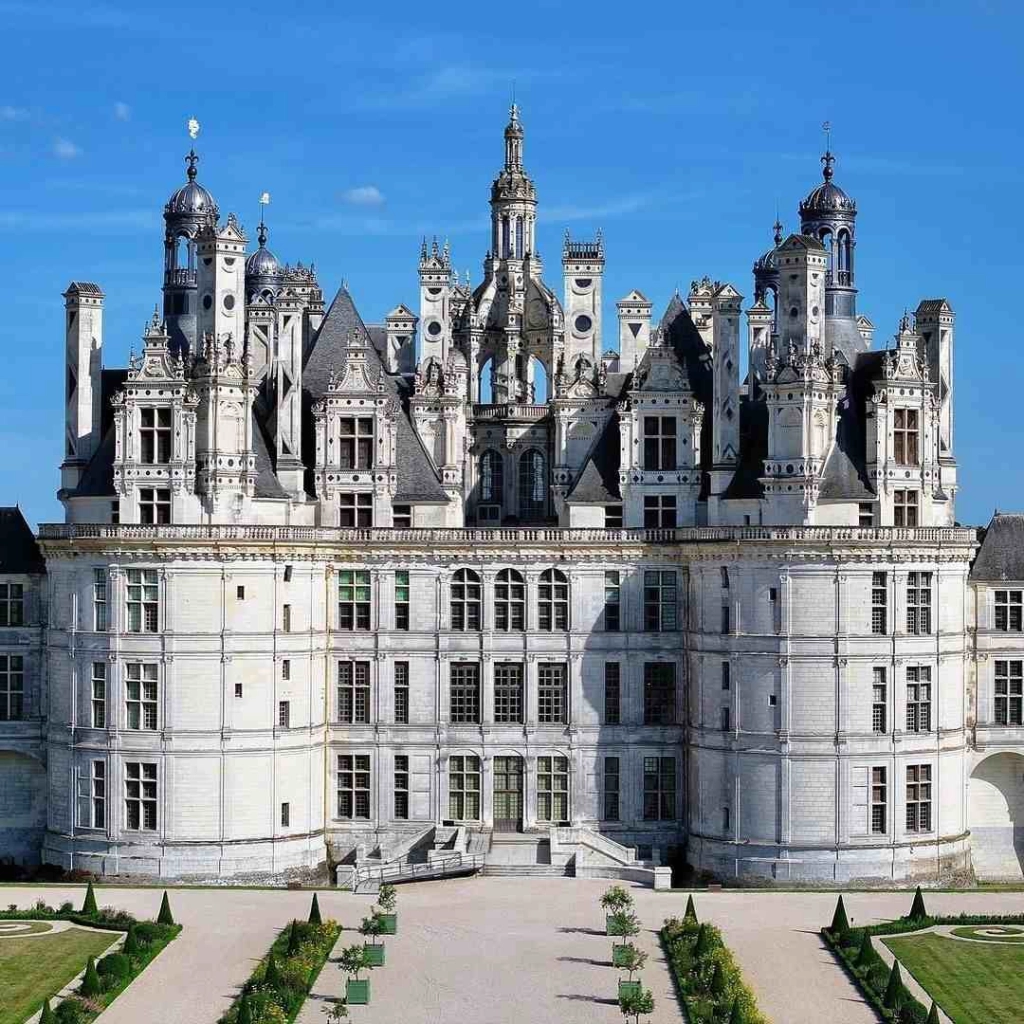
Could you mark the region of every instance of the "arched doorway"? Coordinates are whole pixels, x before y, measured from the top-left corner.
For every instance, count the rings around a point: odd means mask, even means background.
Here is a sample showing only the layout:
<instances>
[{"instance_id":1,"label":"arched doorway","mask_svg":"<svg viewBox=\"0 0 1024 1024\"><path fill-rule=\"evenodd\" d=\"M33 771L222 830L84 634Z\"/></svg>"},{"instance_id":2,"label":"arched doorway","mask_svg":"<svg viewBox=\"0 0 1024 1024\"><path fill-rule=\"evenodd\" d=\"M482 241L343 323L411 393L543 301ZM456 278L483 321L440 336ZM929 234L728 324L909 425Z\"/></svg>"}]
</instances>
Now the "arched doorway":
<instances>
[{"instance_id":1,"label":"arched doorway","mask_svg":"<svg viewBox=\"0 0 1024 1024\"><path fill-rule=\"evenodd\" d=\"M983 879L1024 879L1024 756L1010 752L1002 752L986 758L975 767L969 780L968 820L971 837L972 860L976 875Z\"/></svg>"}]
</instances>

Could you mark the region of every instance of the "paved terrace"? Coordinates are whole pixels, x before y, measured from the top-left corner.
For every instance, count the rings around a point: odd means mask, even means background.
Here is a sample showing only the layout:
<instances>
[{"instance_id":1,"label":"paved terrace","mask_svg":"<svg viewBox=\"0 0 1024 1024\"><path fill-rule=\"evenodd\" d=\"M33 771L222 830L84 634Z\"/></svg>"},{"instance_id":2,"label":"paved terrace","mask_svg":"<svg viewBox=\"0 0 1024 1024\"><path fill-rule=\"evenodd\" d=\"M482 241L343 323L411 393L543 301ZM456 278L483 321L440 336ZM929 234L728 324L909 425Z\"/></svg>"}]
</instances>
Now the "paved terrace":
<instances>
[{"instance_id":1,"label":"paved terrace","mask_svg":"<svg viewBox=\"0 0 1024 1024\"><path fill-rule=\"evenodd\" d=\"M437 1024L444 1021L471 1021L475 1024L621 1024L622 1018L613 1001L617 973L609 964L611 940L600 933L602 918L597 901L606 881L556 878L470 878L465 880L420 883L399 888L400 935L388 939L388 965L373 973L374 1001L369 1007L352 1007L352 1021L368 1024ZM215 1024L278 931L290 918L307 914L311 893L282 890L203 889L171 891L172 909L186 930L100 1019L101 1024ZM843 1024L875 1024L876 1018L820 941L819 928L831 919L836 893L727 891L694 894L699 916L721 927L765 1013L776 1024L832 1021ZM632 888L645 932L639 940L652 954L643 976L659 1004L651 1024L682 1021L654 932L666 916L683 916L687 893ZM925 893L929 909L937 913L1024 913L1024 893L970 893ZM848 893L845 901L853 925L891 919L909 911L911 892ZM155 917L162 892L158 889L100 889L99 903L123 908L143 917ZM320 893L322 912L355 930L373 898L330 890ZM2 887L0 902L28 907L41 897L50 903L82 900L82 887ZM300 1020L304 1024L323 1021L324 996L340 993L344 978L337 966L328 963ZM355 931L347 930L341 944L362 941Z\"/></svg>"}]
</instances>

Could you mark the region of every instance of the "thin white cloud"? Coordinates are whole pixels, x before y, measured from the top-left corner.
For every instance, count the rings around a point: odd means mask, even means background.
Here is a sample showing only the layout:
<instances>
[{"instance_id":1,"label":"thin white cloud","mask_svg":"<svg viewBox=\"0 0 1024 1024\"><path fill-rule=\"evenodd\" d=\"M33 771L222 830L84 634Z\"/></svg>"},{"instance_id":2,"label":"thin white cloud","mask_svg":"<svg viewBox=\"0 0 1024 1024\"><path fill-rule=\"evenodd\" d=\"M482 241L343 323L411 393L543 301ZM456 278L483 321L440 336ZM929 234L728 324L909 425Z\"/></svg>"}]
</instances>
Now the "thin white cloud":
<instances>
[{"instance_id":1,"label":"thin white cloud","mask_svg":"<svg viewBox=\"0 0 1024 1024\"><path fill-rule=\"evenodd\" d=\"M53 144L53 154L60 159L65 160L70 160L76 158L82 154L82 149L72 141L65 138L56 138Z\"/></svg>"},{"instance_id":2,"label":"thin white cloud","mask_svg":"<svg viewBox=\"0 0 1024 1024\"><path fill-rule=\"evenodd\" d=\"M647 195L632 195L605 203L588 206L574 205L546 208L541 207L538 213L538 219L545 221L557 221L561 222L589 220L626 215L651 205L654 197Z\"/></svg>"},{"instance_id":3,"label":"thin white cloud","mask_svg":"<svg viewBox=\"0 0 1024 1024\"><path fill-rule=\"evenodd\" d=\"M130 106L127 103L119 101L114 104L114 115L116 119L123 122L130 120L132 111Z\"/></svg>"},{"instance_id":4,"label":"thin white cloud","mask_svg":"<svg viewBox=\"0 0 1024 1024\"><path fill-rule=\"evenodd\" d=\"M29 120L30 115L27 109L18 107L11 105L2 105L0 108L0 121L9 122Z\"/></svg>"},{"instance_id":5,"label":"thin white cloud","mask_svg":"<svg viewBox=\"0 0 1024 1024\"><path fill-rule=\"evenodd\" d=\"M358 206L382 206L386 200L377 186L373 185L366 185L352 188L344 192L342 198L347 203Z\"/></svg>"}]
</instances>

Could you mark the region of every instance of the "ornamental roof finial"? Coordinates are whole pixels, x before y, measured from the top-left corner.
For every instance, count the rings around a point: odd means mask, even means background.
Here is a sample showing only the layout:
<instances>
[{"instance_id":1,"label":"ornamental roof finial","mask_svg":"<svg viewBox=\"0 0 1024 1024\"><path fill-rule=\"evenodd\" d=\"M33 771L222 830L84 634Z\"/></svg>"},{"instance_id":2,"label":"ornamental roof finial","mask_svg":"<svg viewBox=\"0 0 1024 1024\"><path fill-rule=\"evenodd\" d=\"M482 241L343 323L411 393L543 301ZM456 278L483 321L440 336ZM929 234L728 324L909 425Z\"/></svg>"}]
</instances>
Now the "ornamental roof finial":
<instances>
[{"instance_id":1,"label":"ornamental roof finial","mask_svg":"<svg viewBox=\"0 0 1024 1024\"><path fill-rule=\"evenodd\" d=\"M826 151L821 158L821 162L823 165L823 175L826 182L830 181L833 176L833 166L835 162L835 158L831 152L830 137L831 139L831 125L830 121L825 121L822 126L826 140Z\"/></svg>"}]
</instances>

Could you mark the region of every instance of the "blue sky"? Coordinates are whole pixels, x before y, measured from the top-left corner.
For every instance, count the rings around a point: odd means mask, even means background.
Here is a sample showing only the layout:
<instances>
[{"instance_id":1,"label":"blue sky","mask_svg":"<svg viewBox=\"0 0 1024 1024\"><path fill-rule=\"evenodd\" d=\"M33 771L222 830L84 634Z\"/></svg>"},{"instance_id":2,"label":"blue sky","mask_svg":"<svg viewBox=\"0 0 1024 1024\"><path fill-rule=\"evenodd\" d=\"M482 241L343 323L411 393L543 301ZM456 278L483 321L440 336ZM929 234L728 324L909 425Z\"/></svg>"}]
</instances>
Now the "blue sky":
<instances>
[{"instance_id":1,"label":"blue sky","mask_svg":"<svg viewBox=\"0 0 1024 1024\"><path fill-rule=\"evenodd\" d=\"M270 190L271 247L285 260L315 261L328 300L345 278L366 321L378 320L399 301L417 308L416 260L422 234L450 237L455 264L478 280L487 240L488 189L501 161L510 85L514 80L527 134L525 156L541 202L538 242L550 282L561 292L560 245L565 228L584 238L601 226L606 237L605 344L615 344L614 301L637 286L662 310L673 290L704 274L731 282L750 299L752 261L768 246L777 204L787 229L797 227L796 203L820 178L821 122L832 121L837 181L858 200L858 308L877 324L876 346L886 345L903 310L926 297L946 296L957 310L955 448L961 471L958 519L986 523L993 509L1024 509L1019 331L1014 315L1024 269L1021 192L1024 13L1011 2L724 4L408 3L350 4L222 4L0 2L8 55L0 96L0 239L6 267L0 335L3 350L0 504L20 503L33 523L62 518L55 495L62 444L63 320L61 293L72 278L96 281L106 290L105 364L123 366L160 294L163 202L184 178L187 117L201 120L199 176L225 213L234 209L254 237L260 191Z\"/></svg>"}]
</instances>

